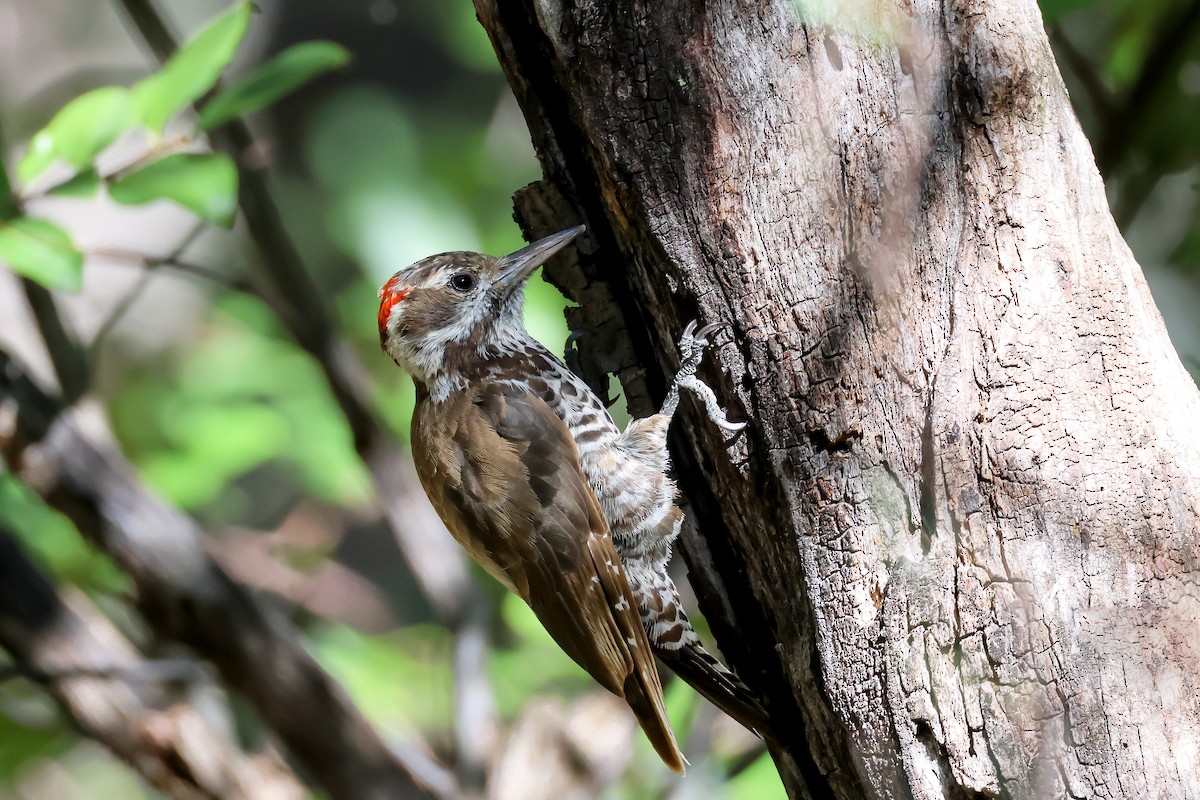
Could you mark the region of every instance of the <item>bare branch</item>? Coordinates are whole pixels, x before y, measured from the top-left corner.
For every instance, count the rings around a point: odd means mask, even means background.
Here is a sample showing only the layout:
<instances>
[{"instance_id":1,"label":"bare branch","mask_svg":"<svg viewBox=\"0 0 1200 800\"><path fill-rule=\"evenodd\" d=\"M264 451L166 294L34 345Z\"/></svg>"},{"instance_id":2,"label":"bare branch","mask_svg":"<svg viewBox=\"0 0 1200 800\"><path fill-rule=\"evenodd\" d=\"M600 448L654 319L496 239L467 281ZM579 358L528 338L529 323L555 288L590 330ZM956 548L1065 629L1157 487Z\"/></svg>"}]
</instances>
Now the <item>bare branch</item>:
<instances>
[{"instance_id":1,"label":"bare branch","mask_svg":"<svg viewBox=\"0 0 1200 800\"><path fill-rule=\"evenodd\" d=\"M400 763L341 689L303 648L290 624L261 605L204 553L200 532L189 518L147 493L132 477L131 467L117 454L100 450L80 435L56 400L35 386L8 355L0 352L0 404L16 404L15 430L0 439L0 449L11 468L19 472L48 502L73 520L82 533L111 555L137 584L139 608L157 634L189 645L212 662L226 683L244 694L312 777L335 798L371 800L433 796Z\"/></svg>"},{"instance_id":2,"label":"bare branch","mask_svg":"<svg viewBox=\"0 0 1200 800\"><path fill-rule=\"evenodd\" d=\"M251 758L233 747L226 736L215 730L188 704L170 696L161 687L162 672L140 659L133 647L83 595L60 596L27 558L11 534L0 527L0 642L16 661L21 673L44 685L83 733L103 744L164 794L180 800L218 797L229 800L300 800L307 792L273 750Z\"/></svg>"},{"instance_id":3,"label":"bare branch","mask_svg":"<svg viewBox=\"0 0 1200 800\"><path fill-rule=\"evenodd\" d=\"M21 285L27 301L42 337L66 402L70 405L84 395L90 382L90 370L83 351L73 334L64 326L51 293L41 285L27 278L21 278Z\"/></svg>"}]
</instances>

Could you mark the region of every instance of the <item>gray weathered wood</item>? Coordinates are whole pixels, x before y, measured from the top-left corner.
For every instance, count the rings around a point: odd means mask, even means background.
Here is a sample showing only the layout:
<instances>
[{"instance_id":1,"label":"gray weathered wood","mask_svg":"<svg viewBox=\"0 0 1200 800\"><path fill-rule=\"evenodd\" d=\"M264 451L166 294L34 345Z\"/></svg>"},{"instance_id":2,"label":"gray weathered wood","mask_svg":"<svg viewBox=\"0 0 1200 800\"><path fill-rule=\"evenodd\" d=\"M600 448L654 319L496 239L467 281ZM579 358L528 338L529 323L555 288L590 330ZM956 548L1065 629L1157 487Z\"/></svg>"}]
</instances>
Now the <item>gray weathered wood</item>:
<instances>
[{"instance_id":1,"label":"gray weathered wood","mask_svg":"<svg viewBox=\"0 0 1200 800\"><path fill-rule=\"evenodd\" d=\"M677 362L671 343L689 319L729 321L706 377L752 421L747 435L729 444L696 413L685 415L677 457L684 487L705 535L686 544L721 645L732 663L765 694L785 737L776 758L793 795L856 797L1200 797L1200 656L1197 511L1200 504L1200 395L1177 359L1138 267L1111 219L1094 159L1070 106L1034 0L850 3L659 0L475 0L530 125L546 179L518 196L518 215L531 233L544 234L582 219L592 232L579 263L555 265L550 276L584 305L572 316L591 381L616 371L637 414L649 409Z\"/></svg>"}]
</instances>

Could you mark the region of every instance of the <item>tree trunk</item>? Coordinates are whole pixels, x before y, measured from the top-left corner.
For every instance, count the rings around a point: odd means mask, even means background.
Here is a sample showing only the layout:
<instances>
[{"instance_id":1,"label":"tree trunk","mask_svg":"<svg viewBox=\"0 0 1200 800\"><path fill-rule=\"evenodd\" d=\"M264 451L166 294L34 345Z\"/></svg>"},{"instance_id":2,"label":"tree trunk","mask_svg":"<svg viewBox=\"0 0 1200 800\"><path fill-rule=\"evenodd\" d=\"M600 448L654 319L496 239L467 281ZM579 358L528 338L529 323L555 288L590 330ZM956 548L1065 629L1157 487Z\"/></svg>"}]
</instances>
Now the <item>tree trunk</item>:
<instances>
[{"instance_id":1,"label":"tree trunk","mask_svg":"<svg viewBox=\"0 0 1200 800\"><path fill-rule=\"evenodd\" d=\"M678 363L673 342L689 319L729 322L705 374L725 403L751 420L747 433L729 442L692 407L677 426L676 463L699 533L684 537L692 577L726 657L766 698L783 740L774 754L793 797L1200 797L1200 663L1196 513L1200 504L1200 396L1174 353L1139 269L1110 216L1092 153L1071 109L1034 0L952 0L942 3L692 0L475 0L526 115L546 178L518 195L518 217L531 234L546 234L583 218L591 233L578 264L554 264L549 276L582 305L570 321L581 337L579 367L597 385L616 372L636 415L651 409Z\"/></svg>"}]
</instances>

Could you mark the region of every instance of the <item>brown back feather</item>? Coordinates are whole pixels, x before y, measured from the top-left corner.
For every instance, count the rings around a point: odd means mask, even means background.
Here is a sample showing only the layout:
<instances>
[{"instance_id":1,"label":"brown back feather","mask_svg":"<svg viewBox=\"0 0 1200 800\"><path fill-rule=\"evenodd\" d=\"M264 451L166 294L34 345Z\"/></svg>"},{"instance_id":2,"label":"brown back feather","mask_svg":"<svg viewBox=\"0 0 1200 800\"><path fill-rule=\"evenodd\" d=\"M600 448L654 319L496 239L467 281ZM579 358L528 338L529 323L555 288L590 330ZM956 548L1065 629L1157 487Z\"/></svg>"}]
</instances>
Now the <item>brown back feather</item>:
<instances>
[{"instance_id":1,"label":"brown back feather","mask_svg":"<svg viewBox=\"0 0 1200 800\"><path fill-rule=\"evenodd\" d=\"M682 773L684 762L667 718L655 661L621 563L596 498L581 470L577 449L566 427L544 400L517 386L486 382L442 403L420 402L414 417L413 449L422 483L448 528L482 564L525 599L556 642L604 687L627 700L652 744L668 766Z\"/></svg>"}]
</instances>

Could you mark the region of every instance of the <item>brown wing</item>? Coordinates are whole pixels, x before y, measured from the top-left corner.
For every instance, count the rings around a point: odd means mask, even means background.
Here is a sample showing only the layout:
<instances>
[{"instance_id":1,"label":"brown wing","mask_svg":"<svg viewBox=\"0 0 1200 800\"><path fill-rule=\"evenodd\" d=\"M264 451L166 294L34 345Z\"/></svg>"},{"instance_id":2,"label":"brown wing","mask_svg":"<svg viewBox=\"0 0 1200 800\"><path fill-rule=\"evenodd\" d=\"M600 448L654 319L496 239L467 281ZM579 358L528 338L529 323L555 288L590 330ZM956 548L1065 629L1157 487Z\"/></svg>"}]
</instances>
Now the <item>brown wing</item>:
<instances>
[{"instance_id":1,"label":"brown wing","mask_svg":"<svg viewBox=\"0 0 1200 800\"><path fill-rule=\"evenodd\" d=\"M413 448L424 485L447 525L480 562L523 597L558 644L602 685L627 700L664 762L681 772L684 762L667 719L655 662L628 583L599 505L581 470L578 453L569 432L545 401L516 386L489 382L443 403L418 410Z\"/></svg>"}]
</instances>

